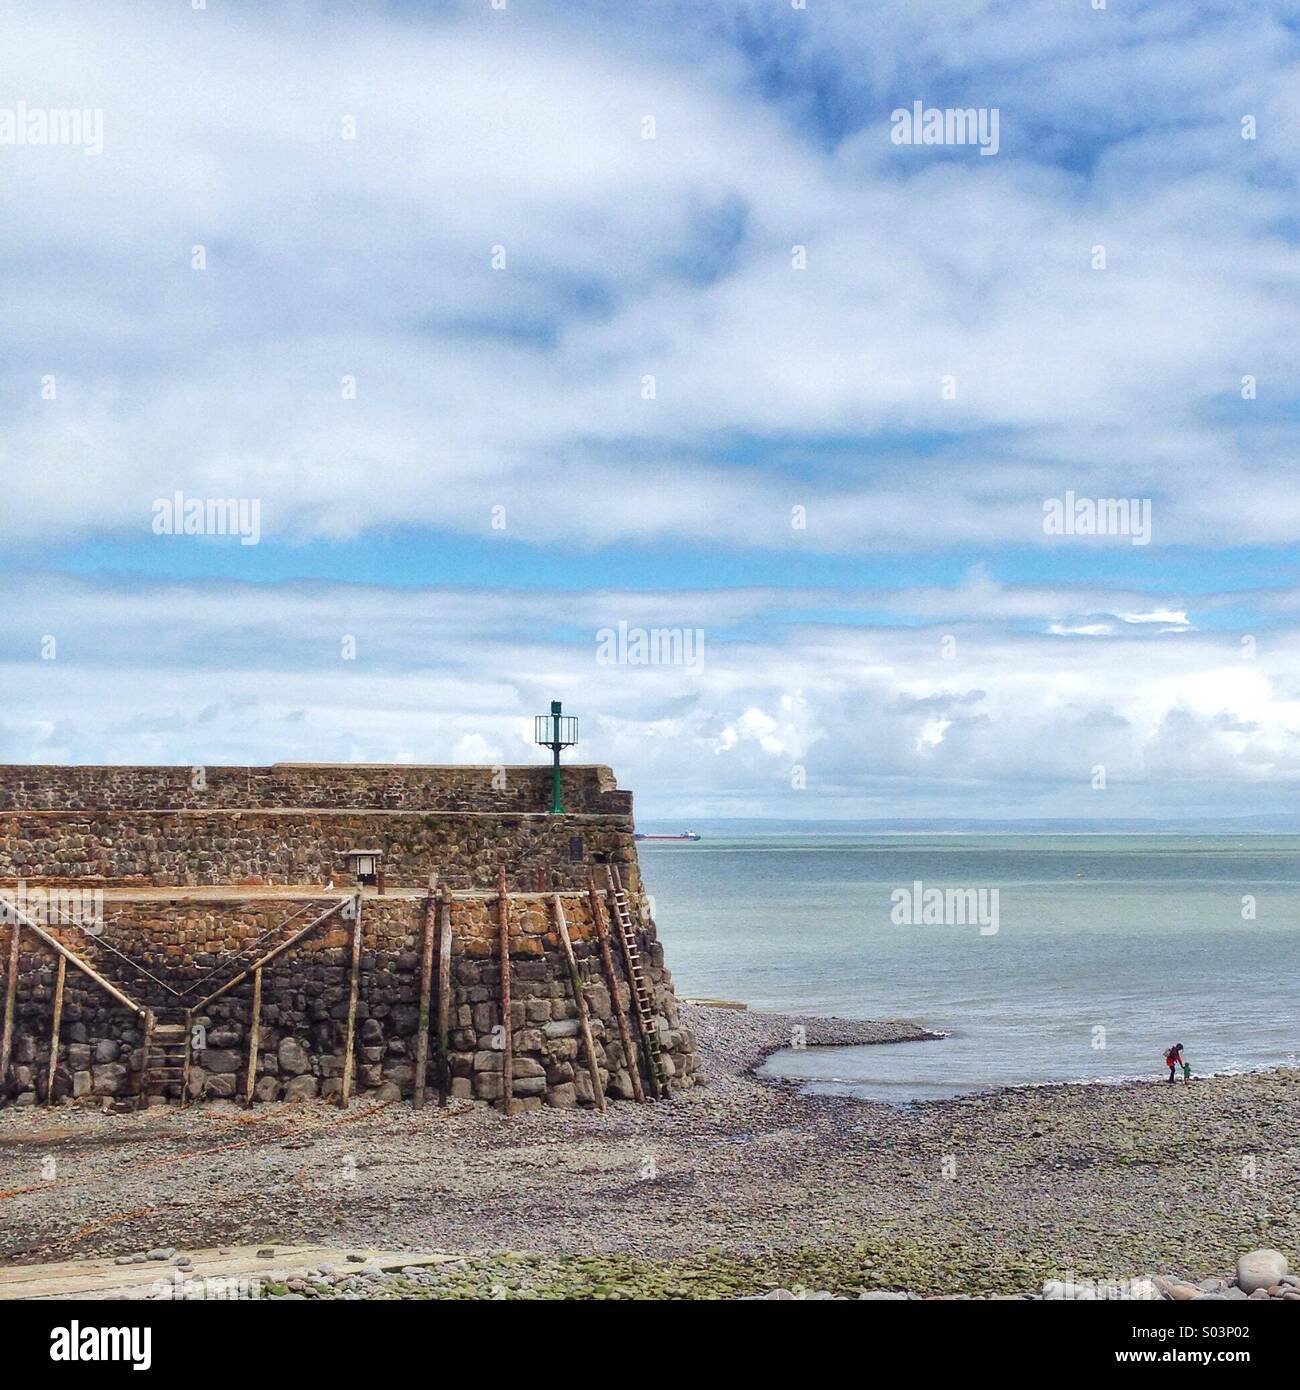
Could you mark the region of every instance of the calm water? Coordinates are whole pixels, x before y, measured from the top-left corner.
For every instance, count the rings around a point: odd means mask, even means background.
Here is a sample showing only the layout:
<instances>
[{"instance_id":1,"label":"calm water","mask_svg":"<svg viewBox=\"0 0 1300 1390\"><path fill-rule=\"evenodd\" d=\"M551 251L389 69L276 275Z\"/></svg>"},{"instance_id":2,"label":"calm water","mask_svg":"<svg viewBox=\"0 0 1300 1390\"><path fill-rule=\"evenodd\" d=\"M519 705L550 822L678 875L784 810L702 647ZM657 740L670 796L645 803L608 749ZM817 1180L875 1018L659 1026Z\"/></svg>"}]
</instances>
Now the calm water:
<instances>
[{"instance_id":1,"label":"calm water","mask_svg":"<svg viewBox=\"0 0 1300 1390\"><path fill-rule=\"evenodd\" d=\"M821 1089L904 1102L1005 1085L1157 1076L1164 1047L1181 1040L1196 1073L1255 1068L1296 1059L1300 1042L1300 835L711 835L700 843L640 846L642 868L680 994L740 999L754 1008L873 1018L908 1017L951 1035L940 1042L786 1052L768 1064L778 1074L807 1079ZM926 887L999 889L999 930L984 936L977 925L894 925L890 892L920 879ZM1242 897L1256 897L1257 921L1242 920Z\"/></svg>"}]
</instances>

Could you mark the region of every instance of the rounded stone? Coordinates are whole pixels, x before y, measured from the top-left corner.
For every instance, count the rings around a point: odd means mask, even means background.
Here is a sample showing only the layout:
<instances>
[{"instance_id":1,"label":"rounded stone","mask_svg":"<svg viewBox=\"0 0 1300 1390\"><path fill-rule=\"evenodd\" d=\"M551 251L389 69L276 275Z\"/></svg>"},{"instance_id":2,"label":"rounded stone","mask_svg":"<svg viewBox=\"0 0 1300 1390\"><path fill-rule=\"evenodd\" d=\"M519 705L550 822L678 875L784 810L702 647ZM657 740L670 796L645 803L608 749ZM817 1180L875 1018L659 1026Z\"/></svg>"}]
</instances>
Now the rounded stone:
<instances>
[{"instance_id":1,"label":"rounded stone","mask_svg":"<svg viewBox=\"0 0 1300 1390\"><path fill-rule=\"evenodd\" d=\"M290 1102L315 1098L317 1094L317 1079L310 1075L297 1075L286 1083L284 1089L284 1101Z\"/></svg>"},{"instance_id":2,"label":"rounded stone","mask_svg":"<svg viewBox=\"0 0 1300 1390\"><path fill-rule=\"evenodd\" d=\"M293 1037L286 1037L280 1042L277 1055L279 1069L282 1073L296 1077L306 1073L310 1070L310 1060L303 1044Z\"/></svg>"},{"instance_id":3,"label":"rounded stone","mask_svg":"<svg viewBox=\"0 0 1300 1390\"><path fill-rule=\"evenodd\" d=\"M1237 1262L1237 1286L1248 1295L1258 1290L1267 1290L1270 1286L1278 1284L1288 1272L1288 1263L1285 1255L1274 1249L1259 1249L1242 1255Z\"/></svg>"},{"instance_id":4,"label":"rounded stone","mask_svg":"<svg viewBox=\"0 0 1300 1390\"><path fill-rule=\"evenodd\" d=\"M280 1096L280 1083L274 1076L262 1076L257 1081L254 1092L256 1099L263 1102L276 1102Z\"/></svg>"}]
</instances>

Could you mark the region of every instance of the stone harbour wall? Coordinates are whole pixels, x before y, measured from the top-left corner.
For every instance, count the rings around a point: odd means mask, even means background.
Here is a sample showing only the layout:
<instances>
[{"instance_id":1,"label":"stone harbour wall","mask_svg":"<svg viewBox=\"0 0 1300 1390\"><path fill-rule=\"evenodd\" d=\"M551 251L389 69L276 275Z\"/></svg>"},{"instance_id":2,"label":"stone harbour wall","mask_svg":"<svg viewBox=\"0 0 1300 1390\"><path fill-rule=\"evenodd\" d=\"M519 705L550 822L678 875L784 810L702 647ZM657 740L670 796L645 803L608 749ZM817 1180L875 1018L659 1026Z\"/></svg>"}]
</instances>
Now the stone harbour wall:
<instances>
[{"instance_id":1,"label":"stone harbour wall","mask_svg":"<svg viewBox=\"0 0 1300 1390\"><path fill-rule=\"evenodd\" d=\"M0 810L245 810L277 808L546 813L551 809L552 771L547 765L454 766L436 765L280 764L265 767L0 765ZM618 790L611 768L600 765L567 765L561 770L565 810L577 814L632 817L632 793Z\"/></svg>"},{"instance_id":2,"label":"stone harbour wall","mask_svg":"<svg viewBox=\"0 0 1300 1390\"><path fill-rule=\"evenodd\" d=\"M537 888L539 870L553 886L580 886L590 865L616 862L632 888L640 886L631 820L612 817L502 813L270 811L129 811L0 812L0 885L23 882L160 885L246 884L321 885L347 882L346 852L355 849L381 849L387 885L419 887L434 870L455 887L485 886L494 880L498 864L505 864L513 880Z\"/></svg>"},{"instance_id":3,"label":"stone harbour wall","mask_svg":"<svg viewBox=\"0 0 1300 1390\"><path fill-rule=\"evenodd\" d=\"M43 889L94 889L104 898L103 927L84 935L53 907L38 922L156 1021L170 1048L188 1027L196 1040L186 1087L160 1070L158 1047L144 1069L142 1018L74 968L67 971L58 1054L49 1080L57 953L29 927L20 932L10 1067L0 1078L0 1102L244 1098L252 1017L252 980L199 1008L208 995L339 899L358 892L347 851L379 850L384 883L364 886L353 1093L395 1099L413 1094L427 885L434 874L452 899L451 1016L445 1070L433 1029L428 1081L446 1077L455 1098L502 1101L501 977L494 884L504 868L510 900L511 1021L514 1037L513 1099L523 1106L593 1104L597 1093L631 1098L633 1070L648 1074L617 935L613 933L614 979L603 968L584 887L592 873L602 888L615 865L632 906L671 1093L695 1082L695 1041L683 1027L642 884L633 833L632 798L602 765L563 768L564 815L551 815L551 768L275 764L269 767L0 767L0 892L30 905ZM351 978L352 925L336 916L264 969L253 1096L261 1102L341 1095ZM576 1002L546 895L562 890L585 996L593 1017L598 1087L580 1054ZM0 970L7 971L12 925L0 924ZM617 1027L620 1009L636 1045L628 1056Z\"/></svg>"},{"instance_id":4,"label":"stone harbour wall","mask_svg":"<svg viewBox=\"0 0 1300 1390\"><path fill-rule=\"evenodd\" d=\"M328 900L250 895L219 901L187 898L109 901L99 937L65 927L50 931L134 1001L154 1009L160 1021L175 1019L328 906ZM254 1098L257 1102L337 1097L341 1091L351 962L351 923L336 916L264 970ZM579 1036L577 1009L547 894L512 895L509 907L515 1107L591 1105L595 1095ZM364 897L353 1095L392 1100L413 1095L425 903L421 896ZM500 973L495 894L459 895L452 900L451 1023L447 1058L452 1098L501 1101ZM139 1096L142 1022L78 970L68 967L53 1100L67 1103ZM631 1066L647 1071L616 940L614 988L605 976L586 894L570 892L561 897L592 1021L600 1088L611 1099L632 1099ZM2 1098L22 1106L47 1102L56 953L26 929L21 934L13 1064ZM245 1093L253 986L248 980L188 1018L203 1046L193 1052L187 1099L233 1099ZM640 913L638 942L651 986L670 1094L694 1084L699 1066L694 1037L683 1027L653 922ZM638 1056L624 1056L614 1009L622 1008ZM429 1096L440 1078L437 1031L430 1032ZM150 1103L181 1099L179 1083L152 1088ZM0 962L7 962L12 926L0 926ZM436 961L432 1000L439 994Z\"/></svg>"}]
</instances>

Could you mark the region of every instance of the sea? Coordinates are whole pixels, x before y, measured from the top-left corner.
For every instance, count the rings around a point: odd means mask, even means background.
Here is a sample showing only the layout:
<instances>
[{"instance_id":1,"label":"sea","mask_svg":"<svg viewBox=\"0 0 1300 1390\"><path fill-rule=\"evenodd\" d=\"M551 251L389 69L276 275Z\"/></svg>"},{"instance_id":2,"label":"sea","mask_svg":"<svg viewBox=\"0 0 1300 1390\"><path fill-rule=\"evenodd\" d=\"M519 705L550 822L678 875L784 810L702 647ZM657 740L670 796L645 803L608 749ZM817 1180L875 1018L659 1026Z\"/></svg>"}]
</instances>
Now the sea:
<instances>
[{"instance_id":1,"label":"sea","mask_svg":"<svg viewBox=\"0 0 1300 1390\"><path fill-rule=\"evenodd\" d=\"M903 1104L1013 1086L1164 1078L1164 1049L1179 1041L1196 1077L1296 1063L1300 1048L1300 835L1271 833L886 831L845 826L717 822L693 825L705 837L697 843L641 843L641 868L679 995L742 1001L754 1009L850 1018L910 1018L945 1036L938 1040L849 1048L790 1048L768 1061L767 1072L801 1081L812 1090ZM963 891L928 897L929 889Z\"/></svg>"}]
</instances>

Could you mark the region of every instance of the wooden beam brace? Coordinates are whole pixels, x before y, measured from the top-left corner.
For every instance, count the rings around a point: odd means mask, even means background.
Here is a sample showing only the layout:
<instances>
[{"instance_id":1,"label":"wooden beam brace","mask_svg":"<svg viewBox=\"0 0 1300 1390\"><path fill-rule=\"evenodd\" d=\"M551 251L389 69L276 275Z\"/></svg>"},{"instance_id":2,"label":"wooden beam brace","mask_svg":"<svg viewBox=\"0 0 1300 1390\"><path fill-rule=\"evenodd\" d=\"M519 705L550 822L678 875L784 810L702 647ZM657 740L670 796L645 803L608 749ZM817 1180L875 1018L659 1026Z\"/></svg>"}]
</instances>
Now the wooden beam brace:
<instances>
[{"instance_id":1,"label":"wooden beam brace","mask_svg":"<svg viewBox=\"0 0 1300 1390\"><path fill-rule=\"evenodd\" d=\"M589 901L613 1008L618 1028L624 1059L631 1081L635 1098L640 1103L645 1103L646 1099L641 1079L638 1058L627 1024L619 990L619 983L609 942L609 931L604 912L604 908L596 888L593 873L589 868L587 877ZM629 1004L634 1004L631 979L628 980Z\"/></svg>"},{"instance_id":2,"label":"wooden beam brace","mask_svg":"<svg viewBox=\"0 0 1300 1390\"><path fill-rule=\"evenodd\" d=\"M201 1012L204 1008L251 976L254 971L262 969L298 944L314 930L354 899L345 896L283 943L274 948L218 989L190 1007L190 1014Z\"/></svg>"},{"instance_id":3,"label":"wooden beam brace","mask_svg":"<svg viewBox=\"0 0 1300 1390\"><path fill-rule=\"evenodd\" d=\"M498 868L497 892L498 942L500 969L500 1005L503 1036L502 1075L502 1098L504 1113L509 1117L513 1112L513 1043L511 1015L509 925L509 898L504 865Z\"/></svg>"},{"instance_id":4,"label":"wooden beam brace","mask_svg":"<svg viewBox=\"0 0 1300 1390\"><path fill-rule=\"evenodd\" d=\"M22 923L35 933L41 941L66 959L118 1002L143 1018L147 1011L145 1007L130 999L91 967L88 963L65 946L59 940L37 924L13 905L9 905L7 911L22 919Z\"/></svg>"},{"instance_id":5,"label":"wooden beam brace","mask_svg":"<svg viewBox=\"0 0 1300 1390\"><path fill-rule=\"evenodd\" d=\"M418 1022L416 1040L416 1056L412 1108L419 1109L424 1106L428 1054L432 976L437 899L437 873L430 873L425 906Z\"/></svg>"},{"instance_id":6,"label":"wooden beam brace","mask_svg":"<svg viewBox=\"0 0 1300 1390\"><path fill-rule=\"evenodd\" d=\"M54 1105L54 1091L55 1077L57 1069L67 963L66 958L60 954L57 966L50 1049L50 1055L47 1085L47 1106Z\"/></svg>"},{"instance_id":7,"label":"wooden beam brace","mask_svg":"<svg viewBox=\"0 0 1300 1390\"><path fill-rule=\"evenodd\" d=\"M262 941L285 929L295 920L315 905L320 899L314 898L305 902L302 907L270 928L259 933L253 941L227 960L220 963L181 991L173 991L180 998L184 998L209 980L222 972L232 961L237 960L248 954L254 954L249 969L257 963L256 951Z\"/></svg>"},{"instance_id":8,"label":"wooden beam brace","mask_svg":"<svg viewBox=\"0 0 1300 1390\"><path fill-rule=\"evenodd\" d=\"M596 1058L588 1008L576 959L568 932L562 900L558 893L551 898L559 938L567 963L578 1013L580 1032L586 1054L594 1101L602 1114L606 1112L606 1101Z\"/></svg>"},{"instance_id":9,"label":"wooden beam brace","mask_svg":"<svg viewBox=\"0 0 1300 1390\"><path fill-rule=\"evenodd\" d=\"M345 1050L342 1084L339 1103L341 1108L346 1108L349 1102L353 1077L357 1006L358 1002L360 961L362 941L362 901L360 891L355 898L355 915L353 926L348 1010L346 1027Z\"/></svg>"}]
</instances>

